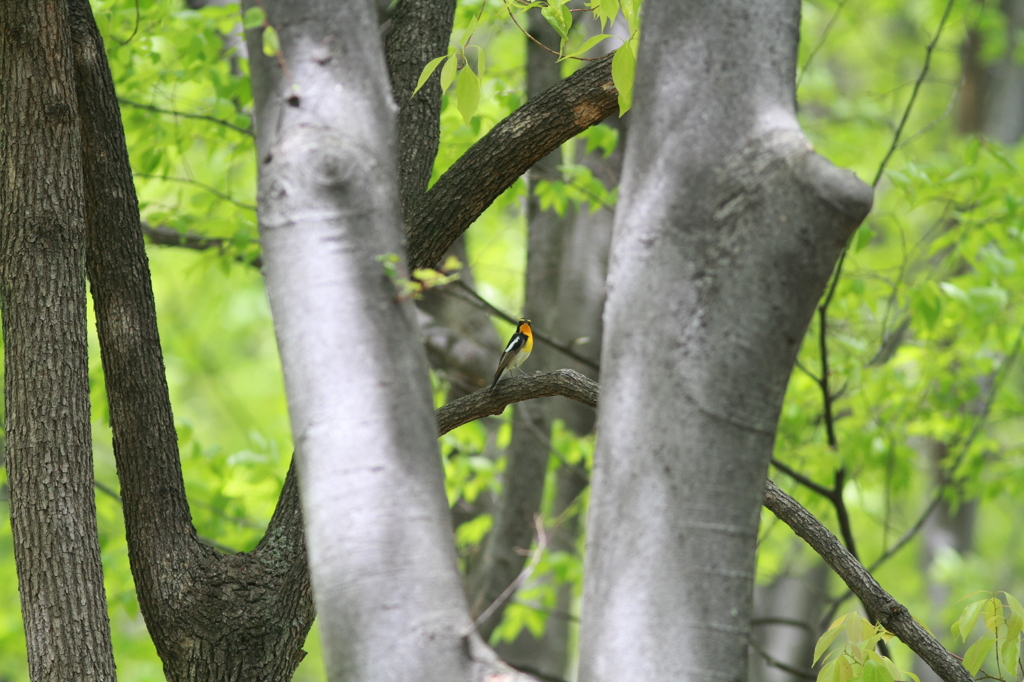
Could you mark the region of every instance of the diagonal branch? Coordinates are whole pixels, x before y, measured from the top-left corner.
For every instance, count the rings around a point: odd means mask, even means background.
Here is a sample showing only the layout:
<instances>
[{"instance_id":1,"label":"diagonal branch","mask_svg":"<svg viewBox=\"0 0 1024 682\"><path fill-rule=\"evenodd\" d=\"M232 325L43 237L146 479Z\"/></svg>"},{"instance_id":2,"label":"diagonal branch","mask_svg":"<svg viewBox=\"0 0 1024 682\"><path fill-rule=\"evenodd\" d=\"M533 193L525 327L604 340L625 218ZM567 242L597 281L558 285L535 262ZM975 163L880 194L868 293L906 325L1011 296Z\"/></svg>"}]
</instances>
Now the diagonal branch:
<instances>
[{"instance_id":1,"label":"diagonal branch","mask_svg":"<svg viewBox=\"0 0 1024 682\"><path fill-rule=\"evenodd\" d=\"M863 602L871 615L915 652L946 682L966 682L973 679L958 660L949 652L898 602L885 590L835 536L806 509L768 479L763 504L817 552ZM563 370L506 380L492 390L484 389L441 407L436 413L441 435L474 419L500 413L508 403L554 395L561 395L595 407L599 390L598 384L572 370Z\"/></svg>"},{"instance_id":2,"label":"diagonal branch","mask_svg":"<svg viewBox=\"0 0 1024 682\"><path fill-rule=\"evenodd\" d=\"M909 647L946 682L968 682L974 680L958 659L943 647L910 613L907 608L894 599L832 534L807 510L768 479L763 505L789 526L819 554L861 600L873 617Z\"/></svg>"},{"instance_id":3,"label":"diagonal branch","mask_svg":"<svg viewBox=\"0 0 1024 682\"><path fill-rule=\"evenodd\" d=\"M500 122L446 171L418 204L412 215L407 217L409 265L411 269L436 265L457 237L501 194L536 162L568 140L610 115L617 107L617 92L611 77L611 54L574 74L525 104Z\"/></svg>"}]
</instances>

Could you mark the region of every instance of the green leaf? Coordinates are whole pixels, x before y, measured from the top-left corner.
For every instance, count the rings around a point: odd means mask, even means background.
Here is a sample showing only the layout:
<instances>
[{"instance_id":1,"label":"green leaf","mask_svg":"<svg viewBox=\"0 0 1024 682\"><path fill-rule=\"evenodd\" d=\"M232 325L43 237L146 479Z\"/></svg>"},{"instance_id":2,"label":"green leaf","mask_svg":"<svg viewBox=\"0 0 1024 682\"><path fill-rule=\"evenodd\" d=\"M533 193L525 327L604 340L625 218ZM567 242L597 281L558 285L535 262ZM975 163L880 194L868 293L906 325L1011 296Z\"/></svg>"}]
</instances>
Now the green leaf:
<instances>
[{"instance_id":1,"label":"green leaf","mask_svg":"<svg viewBox=\"0 0 1024 682\"><path fill-rule=\"evenodd\" d=\"M1012 637L1008 637L1001 647L1000 654L1004 667L1016 671L1018 662L1020 657L1020 643L1019 630L1018 633Z\"/></svg>"},{"instance_id":2,"label":"green leaf","mask_svg":"<svg viewBox=\"0 0 1024 682\"><path fill-rule=\"evenodd\" d=\"M486 59L484 51L482 47L476 45L472 45L477 49L478 57L476 72L478 78L482 79L485 73L486 67Z\"/></svg>"},{"instance_id":3,"label":"green leaf","mask_svg":"<svg viewBox=\"0 0 1024 682\"><path fill-rule=\"evenodd\" d=\"M263 8L258 6L254 6L246 10L243 14L243 27L246 29L253 29L261 27L266 23L266 17Z\"/></svg>"},{"instance_id":4,"label":"green leaf","mask_svg":"<svg viewBox=\"0 0 1024 682\"><path fill-rule=\"evenodd\" d=\"M1004 593L1007 603L1014 614L1018 614L1024 620L1024 606L1011 594L1005 591Z\"/></svg>"},{"instance_id":5,"label":"green leaf","mask_svg":"<svg viewBox=\"0 0 1024 682\"><path fill-rule=\"evenodd\" d=\"M817 682L836 682L838 669L837 661L832 661L821 668L817 677Z\"/></svg>"},{"instance_id":6,"label":"green leaf","mask_svg":"<svg viewBox=\"0 0 1024 682\"><path fill-rule=\"evenodd\" d=\"M880 657L880 662L884 665L890 676L890 679L895 680L902 679L903 675L897 666L888 657Z\"/></svg>"},{"instance_id":7,"label":"green leaf","mask_svg":"<svg viewBox=\"0 0 1024 682\"><path fill-rule=\"evenodd\" d=\"M841 655L837 661L837 674L836 676L837 682L848 682L856 678L853 667L853 659L847 655Z\"/></svg>"},{"instance_id":8,"label":"green leaf","mask_svg":"<svg viewBox=\"0 0 1024 682\"><path fill-rule=\"evenodd\" d=\"M471 68L467 66L460 71L456 86L457 107L463 118L468 127L472 118L476 111L479 101L480 87L478 78Z\"/></svg>"},{"instance_id":9,"label":"green leaf","mask_svg":"<svg viewBox=\"0 0 1024 682\"><path fill-rule=\"evenodd\" d=\"M563 54L559 59L559 61L578 56L587 52L605 39L616 37L609 34L598 34L586 40L578 49L571 53Z\"/></svg>"},{"instance_id":10,"label":"green leaf","mask_svg":"<svg viewBox=\"0 0 1024 682\"><path fill-rule=\"evenodd\" d=\"M859 252L869 244L876 233L871 228L866 225L862 225L857 230L854 235L852 251L855 253Z\"/></svg>"},{"instance_id":11,"label":"green leaf","mask_svg":"<svg viewBox=\"0 0 1024 682\"><path fill-rule=\"evenodd\" d=\"M280 51L280 42L278 34L276 30L273 26L267 25L264 29L262 40L262 45L263 53L267 56L274 56Z\"/></svg>"},{"instance_id":12,"label":"green leaf","mask_svg":"<svg viewBox=\"0 0 1024 682\"><path fill-rule=\"evenodd\" d=\"M612 74L613 82L618 92L618 100L620 111L620 116L627 112L631 107L635 70L635 58L631 46L628 42L616 50L612 62Z\"/></svg>"},{"instance_id":13,"label":"green leaf","mask_svg":"<svg viewBox=\"0 0 1024 682\"><path fill-rule=\"evenodd\" d=\"M847 617L845 621L845 630L848 641L852 644L861 642L864 637L863 628L863 619L857 614L852 612Z\"/></svg>"},{"instance_id":14,"label":"green leaf","mask_svg":"<svg viewBox=\"0 0 1024 682\"><path fill-rule=\"evenodd\" d=\"M458 58L457 53L452 53L448 58L441 70L440 84L443 92L445 92L454 80L457 74L457 68Z\"/></svg>"},{"instance_id":15,"label":"green leaf","mask_svg":"<svg viewBox=\"0 0 1024 682\"><path fill-rule=\"evenodd\" d=\"M970 306L970 297L963 289L949 282L941 282L939 285L941 289L946 295L955 300ZM987 600L985 601L977 602L967 608L970 608L978 604L978 613L980 613Z\"/></svg>"},{"instance_id":16,"label":"green leaf","mask_svg":"<svg viewBox=\"0 0 1024 682\"><path fill-rule=\"evenodd\" d=\"M423 69L420 75L413 93L412 92L413 97L422 87L430 77L442 61L448 56L443 54L442 56L434 59L427 63Z\"/></svg>"},{"instance_id":17,"label":"green leaf","mask_svg":"<svg viewBox=\"0 0 1024 682\"><path fill-rule=\"evenodd\" d=\"M815 664L826 651L841 631L841 628L837 627L833 627L822 635L815 646L812 664Z\"/></svg>"},{"instance_id":18,"label":"green leaf","mask_svg":"<svg viewBox=\"0 0 1024 682\"><path fill-rule=\"evenodd\" d=\"M563 40L567 40L569 30L572 24L572 15L570 9L563 4L565 0L551 0L541 11L542 15Z\"/></svg>"},{"instance_id":19,"label":"green leaf","mask_svg":"<svg viewBox=\"0 0 1024 682\"><path fill-rule=\"evenodd\" d=\"M881 664L873 660L868 660L863 667L863 678L864 682L894 682L894 679L887 669Z\"/></svg>"},{"instance_id":20,"label":"green leaf","mask_svg":"<svg viewBox=\"0 0 1024 682\"><path fill-rule=\"evenodd\" d=\"M990 632L985 635L971 646L964 655L963 664L971 675L976 675L980 669L986 658L989 651L995 642L995 639Z\"/></svg>"},{"instance_id":21,"label":"green leaf","mask_svg":"<svg viewBox=\"0 0 1024 682\"><path fill-rule=\"evenodd\" d=\"M958 620L960 634L965 643L967 638L970 634L987 600L981 600L968 605L962 612Z\"/></svg>"}]
</instances>

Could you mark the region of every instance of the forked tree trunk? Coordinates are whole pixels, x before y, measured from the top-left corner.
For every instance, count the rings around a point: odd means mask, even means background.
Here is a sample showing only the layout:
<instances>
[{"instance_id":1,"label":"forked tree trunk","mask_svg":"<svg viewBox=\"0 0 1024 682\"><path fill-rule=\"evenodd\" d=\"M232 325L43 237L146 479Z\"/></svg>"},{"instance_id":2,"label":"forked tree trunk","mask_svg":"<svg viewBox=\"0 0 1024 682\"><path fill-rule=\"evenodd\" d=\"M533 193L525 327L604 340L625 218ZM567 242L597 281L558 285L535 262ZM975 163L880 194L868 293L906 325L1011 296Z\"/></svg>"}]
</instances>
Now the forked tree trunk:
<instances>
[{"instance_id":1,"label":"forked tree trunk","mask_svg":"<svg viewBox=\"0 0 1024 682\"><path fill-rule=\"evenodd\" d=\"M5 99L0 120L0 305L3 311L5 378L5 456L10 494L11 523L31 679L41 681L114 680L115 674L98 541L93 487L85 294L85 210L82 194L82 168L70 30L65 2L8 2L0 6L0 91Z\"/></svg>"},{"instance_id":2,"label":"forked tree trunk","mask_svg":"<svg viewBox=\"0 0 1024 682\"><path fill-rule=\"evenodd\" d=\"M811 150L795 119L794 78L800 11L800 1L701 0L685 3L647 0L636 80L636 96L613 240L605 318L599 433L592 488L581 634L580 679L595 682L641 679L650 682L745 678L756 532L778 415L789 375L810 317L846 240L870 208L871 191L851 174L837 169Z\"/></svg>"}]
</instances>

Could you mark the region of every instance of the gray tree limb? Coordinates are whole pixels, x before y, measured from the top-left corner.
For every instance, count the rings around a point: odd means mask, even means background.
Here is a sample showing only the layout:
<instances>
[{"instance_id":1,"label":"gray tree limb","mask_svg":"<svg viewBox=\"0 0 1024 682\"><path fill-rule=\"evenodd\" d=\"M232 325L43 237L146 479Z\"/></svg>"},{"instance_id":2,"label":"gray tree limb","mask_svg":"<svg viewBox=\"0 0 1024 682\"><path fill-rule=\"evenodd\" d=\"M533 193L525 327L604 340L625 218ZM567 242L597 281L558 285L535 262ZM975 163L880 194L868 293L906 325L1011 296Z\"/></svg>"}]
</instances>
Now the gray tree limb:
<instances>
[{"instance_id":1,"label":"gray tree limb","mask_svg":"<svg viewBox=\"0 0 1024 682\"><path fill-rule=\"evenodd\" d=\"M880 623L907 645L946 682L966 682L972 679L956 657L951 654L911 615L907 609L882 588L866 569L813 514L768 479L765 484L761 503L785 523L817 553L863 602ZM502 381L493 391L482 390L437 409L437 418L441 434L473 420L501 413L509 403L554 395L560 395L592 407L598 405L599 387L597 383L572 370L565 369Z\"/></svg>"},{"instance_id":2,"label":"gray tree limb","mask_svg":"<svg viewBox=\"0 0 1024 682\"><path fill-rule=\"evenodd\" d=\"M885 591L871 575L828 529L823 526L814 516L768 479L764 497L764 506L789 526L817 552L863 602L871 614L885 627L915 652L940 677L947 682L969 682L973 678L958 659L943 647L909 612L906 608Z\"/></svg>"}]
</instances>

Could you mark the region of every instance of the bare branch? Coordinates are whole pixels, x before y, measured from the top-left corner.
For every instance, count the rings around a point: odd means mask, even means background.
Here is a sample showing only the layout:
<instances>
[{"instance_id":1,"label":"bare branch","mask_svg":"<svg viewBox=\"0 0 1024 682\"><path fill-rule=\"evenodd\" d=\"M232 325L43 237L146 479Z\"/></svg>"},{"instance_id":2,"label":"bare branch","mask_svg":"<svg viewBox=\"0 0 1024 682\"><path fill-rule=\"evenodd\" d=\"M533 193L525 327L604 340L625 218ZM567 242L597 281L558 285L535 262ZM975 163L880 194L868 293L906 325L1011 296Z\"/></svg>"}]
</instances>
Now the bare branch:
<instances>
[{"instance_id":1,"label":"bare branch","mask_svg":"<svg viewBox=\"0 0 1024 682\"><path fill-rule=\"evenodd\" d=\"M253 133L250 129L239 126L219 118L213 116L166 109L129 100L119 97L118 102L125 105L161 114L170 115L180 118L186 118L198 120L203 120L223 126L250 137L253 137Z\"/></svg>"},{"instance_id":2,"label":"bare branch","mask_svg":"<svg viewBox=\"0 0 1024 682\"><path fill-rule=\"evenodd\" d=\"M874 618L915 652L946 682L968 682L974 680L958 659L945 649L909 612L906 608L887 593L851 553L809 512L768 479L763 504L815 550L861 600Z\"/></svg>"},{"instance_id":3,"label":"bare branch","mask_svg":"<svg viewBox=\"0 0 1024 682\"><path fill-rule=\"evenodd\" d=\"M437 264L454 241L493 201L536 162L568 140L607 117L616 109L618 95L611 78L611 54L582 69L524 105L500 122L452 165L419 202L413 215L407 216L409 264L411 268L432 267Z\"/></svg>"},{"instance_id":4,"label":"bare branch","mask_svg":"<svg viewBox=\"0 0 1024 682\"><path fill-rule=\"evenodd\" d=\"M501 414L508 404L531 399L560 395L596 408L598 392L598 384L572 369L563 369L550 372L502 380L494 389L482 389L444 405L436 411L440 436L464 424L488 416Z\"/></svg>"}]
</instances>

